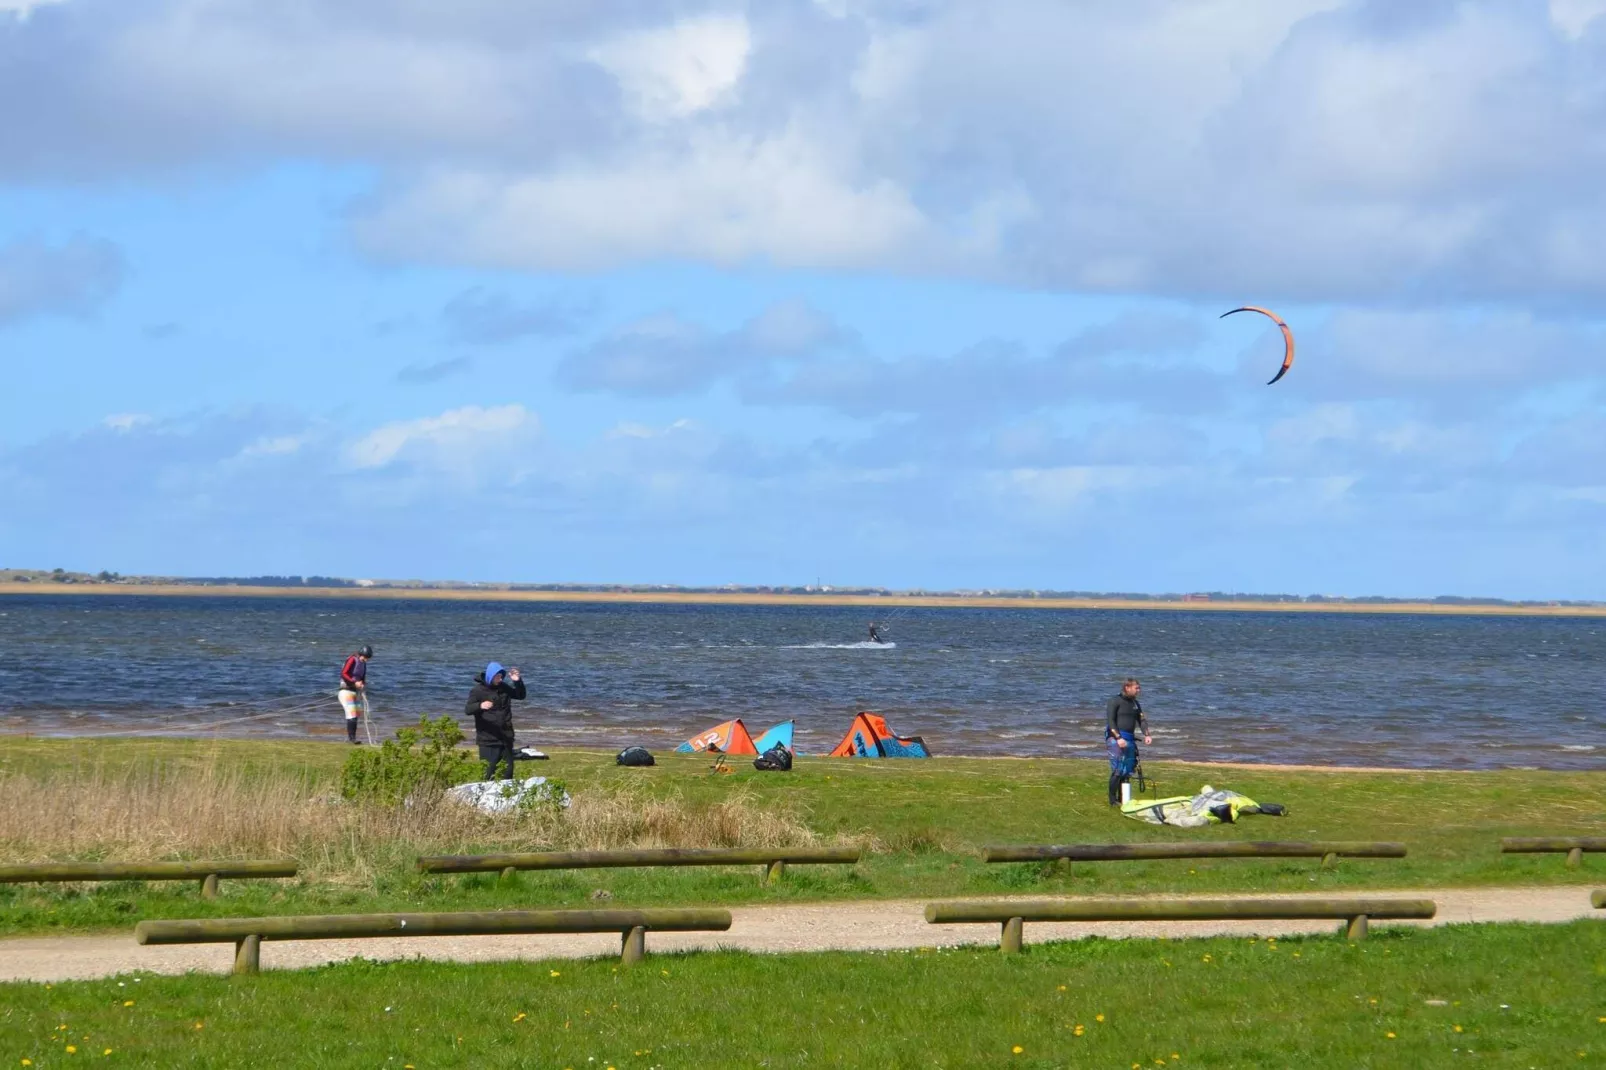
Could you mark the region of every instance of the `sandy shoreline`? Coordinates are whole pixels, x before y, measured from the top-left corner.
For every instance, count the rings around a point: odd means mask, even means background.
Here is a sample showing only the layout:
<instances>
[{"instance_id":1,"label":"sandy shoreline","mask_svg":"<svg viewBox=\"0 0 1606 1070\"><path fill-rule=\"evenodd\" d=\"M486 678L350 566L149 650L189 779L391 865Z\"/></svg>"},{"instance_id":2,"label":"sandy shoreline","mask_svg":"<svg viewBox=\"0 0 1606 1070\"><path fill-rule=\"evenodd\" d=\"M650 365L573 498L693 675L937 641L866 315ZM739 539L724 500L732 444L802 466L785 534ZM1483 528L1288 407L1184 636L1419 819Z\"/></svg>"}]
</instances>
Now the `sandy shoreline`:
<instances>
[{"instance_id":1,"label":"sandy shoreline","mask_svg":"<svg viewBox=\"0 0 1606 1070\"><path fill-rule=\"evenodd\" d=\"M1606 605L1586 606L1452 605L1422 602L1380 603L1347 603L1188 601L962 596L889 596L830 594L767 594L747 592L559 591L516 590L491 586L476 588L364 588L15 583L0 585L0 595L68 595L77 596L307 598L392 601L396 600L622 604L786 606L832 606L1005 609L1074 609L1083 610L1324 613L1359 613L1452 616L1606 617Z\"/></svg>"}]
</instances>

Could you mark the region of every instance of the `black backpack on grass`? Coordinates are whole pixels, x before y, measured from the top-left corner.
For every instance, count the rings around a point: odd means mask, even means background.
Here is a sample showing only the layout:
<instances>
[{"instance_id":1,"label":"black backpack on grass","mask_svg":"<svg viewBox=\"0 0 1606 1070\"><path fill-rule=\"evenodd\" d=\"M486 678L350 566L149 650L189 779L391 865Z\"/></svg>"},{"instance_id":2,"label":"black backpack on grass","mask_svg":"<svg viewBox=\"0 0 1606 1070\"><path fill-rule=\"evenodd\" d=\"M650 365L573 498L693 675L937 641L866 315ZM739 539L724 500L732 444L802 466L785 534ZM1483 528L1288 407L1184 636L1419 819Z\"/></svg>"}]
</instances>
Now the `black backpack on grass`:
<instances>
[{"instance_id":1,"label":"black backpack on grass","mask_svg":"<svg viewBox=\"0 0 1606 1070\"><path fill-rule=\"evenodd\" d=\"M793 763L792 753L782 744L778 743L754 761L754 768L763 771L790 771Z\"/></svg>"},{"instance_id":2,"label":"black backpack on grass","mask_svg":"<svg viewBox=\"0 0 1606 1070\"><path fill-rule=\"evenodd\" d=\"M620 752L616 758L616 764L621 766L642 767L655 765L655 759L649 751L639 746L631 746Z\"/></svg>"}]
</instances>

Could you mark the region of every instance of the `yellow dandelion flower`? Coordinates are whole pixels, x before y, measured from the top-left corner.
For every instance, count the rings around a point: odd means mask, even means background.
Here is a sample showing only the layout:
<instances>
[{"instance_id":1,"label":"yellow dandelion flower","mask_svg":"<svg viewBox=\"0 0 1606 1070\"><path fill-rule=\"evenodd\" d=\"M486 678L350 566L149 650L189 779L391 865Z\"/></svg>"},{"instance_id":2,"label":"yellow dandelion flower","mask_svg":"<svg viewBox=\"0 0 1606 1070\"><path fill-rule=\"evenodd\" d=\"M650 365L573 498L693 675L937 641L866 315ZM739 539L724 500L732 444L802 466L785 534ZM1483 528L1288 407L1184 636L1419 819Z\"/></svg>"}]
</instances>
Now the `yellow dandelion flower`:
<instances>
[{"instance_id":1,"label":"yellow dandelion flower","mask_svg":"<svg viewBox=\"0 0 1606 1070\"><path fill-rule=\"evenodd\" d=\"M561 976L560 971L554 970L549 971L549 976L554 978Z\"/></svg>"},{"instance_id":2,"label":"yellow dandelion flower","mask_svg":"<svg viewBox=\"0 0 1606 1070\"><path fill-rule=\"evenodd\" d=\"M1095 1021L1101 1023L1105 1021L1105 1015L1101 1013L1096 1015L1095 1016Z\"/></svg>"},{"instance_id":3,"label":"yellow dandelion flower","mask_svg":"<svg viewBox=\"0 0 1606 1070\"><path fill-rule=\"evenodd\" d=\"M515 1023L522 1021L527 1017L526 1013L520 1012L513 1017L512 1021Z\"/></svg>"},{"instance_id":4,"label":"yellow dandelion flower","mask_svg":"<svg viewBox=\"0 0 1606 1070\"><path fill-rule=\"evenodd\" d=\"M26 1058L22 1058L19 1065L26 1066L32 1066L33 1064L31 1059Z\"/></svg>"},{"instance_id":5,"label":"yellow dandelion flower","mask_svg":"<svg viewBox=\"0 0 1606 1070\"><path fill-rule=\"evenodd\" d=\"M131 1000L126 1000L123 1004L124 1007L131 1007L135 1005L135 1001Z\"/></svg>"},{"instance_id":6,"label":"yellow dandelion flower","mask_svg":"<svg viewBox=\"0 0 1606 1070\"><path fill-rule=\"evenodd\" d=\"M72 1045L67 1045L65 1050L69 1054L75 1054L77 1050L76 1046Z\"/></svg>"},{"instance_id":7,"label":"yellow dandelion flower","mask_svg":"<svg viewBox=\"0 0 1606 1070\"><path fill-rule=\"evenodd\" d=\"M113 1053L113 1049L109 1048L105 1048L103 1052L103 1056L109 1056Z\"/></svg>"},{"instance_id":8,"label":"yellow dandelion flower","mask_svg":"<svg viewBox=\"0 0 1606 1070\"><path fill-rule=\"evenodd\" d=\"M1067 986L1062 984L1058 986L1058 991L1062 991L1062 992L1067 990Z\"/></svg>"},{"instance_id":9,"label":"yellow dandelion flower","mask_svg":"<svg viewBox=\"0 0 1606 1070\"><path fill-rule=\"evenodd\" d=\"M1396 1034L1391 1031L1386 1033L1386 1038L1391 1039L1396 1039Z\"/></svg>"},{"instance_id":10,"label":"yellow dandelion flower","mask_svg":"<svg viewBox=\"0 0 1606 1070\"><path fill-rule=\"evenodd\" d=\"M199 1021L194 1023L193 1029L198 1031L204 1029L204 1023Z\"/></svg>"},{"instance_id":11,"label":"yellow dandelion flower","mask_svg":"<svg viewBox=\"0 0 1606 1070\"><path fill-rule=\"evenodd\" d=\"M1019 1045L1016 1045L1011 1048L1013 1054L1020 1054L1024 1051L1023 1047Z\"/></svg>"},{"instance_id":12,"label":"yellow dandelion flower","mask_svg":"<svg viewBox=\"0 0 1606 1070\"><path fill-rule=\"evenodd\" d=\"M1460 1024L1453 1025L1453 1031L1457 1033L1463 1033L1463 1028Z\"/></svg>"},{"instance_id":13,"label":"yellow dandelion flower","mask_svg":"<svg viewBox=\"0 0 1606 1070\"><path fill-rule=\"evenodd\" d=\"M1181 1056L1177 1053L1172 1053L1170 1057L1173 1061L1174 1060L1180 1061Z\"/></svg>"}]
</instances>

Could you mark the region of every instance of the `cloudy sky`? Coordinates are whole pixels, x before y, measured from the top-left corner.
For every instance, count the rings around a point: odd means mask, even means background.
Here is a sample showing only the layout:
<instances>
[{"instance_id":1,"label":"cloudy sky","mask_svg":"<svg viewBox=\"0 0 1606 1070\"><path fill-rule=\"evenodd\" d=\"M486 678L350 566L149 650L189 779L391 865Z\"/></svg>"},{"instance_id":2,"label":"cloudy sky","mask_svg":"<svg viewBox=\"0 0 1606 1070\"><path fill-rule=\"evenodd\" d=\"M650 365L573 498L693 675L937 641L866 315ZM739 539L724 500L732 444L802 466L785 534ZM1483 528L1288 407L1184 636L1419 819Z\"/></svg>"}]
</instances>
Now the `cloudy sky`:
<instances>
[{"instance_id":1,"label":"cloudy sky","mask_svg":"<svg viewBox=\"0 0 1606 1070\"><path fill-rule=\"evenodd\" d=\"M1606 0L1121 0L773 0L748 4L627 0L0 0L0 566L201 574L296 573L537 581L813 583L1166 591L1191 589L1606 599ZM1282 343L1264 318L1218 315L1242 303L1273 306L1299 335L1299 362L1272 387Z\"/></svg>"}]
</instances>

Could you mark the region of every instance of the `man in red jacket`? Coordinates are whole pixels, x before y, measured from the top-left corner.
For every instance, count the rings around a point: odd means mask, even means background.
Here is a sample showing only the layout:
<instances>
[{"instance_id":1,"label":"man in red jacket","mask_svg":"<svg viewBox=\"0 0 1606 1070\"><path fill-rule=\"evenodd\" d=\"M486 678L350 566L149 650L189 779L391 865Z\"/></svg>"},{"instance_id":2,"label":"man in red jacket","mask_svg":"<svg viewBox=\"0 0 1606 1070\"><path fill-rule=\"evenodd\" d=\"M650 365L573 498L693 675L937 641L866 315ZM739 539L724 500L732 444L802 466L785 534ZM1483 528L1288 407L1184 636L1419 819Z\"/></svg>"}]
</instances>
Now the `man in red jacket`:
<instances>
[{"instance_id":1,"label":"man in red jacket","mask_svg":"<svg viewBox=\"0 0 1606 1070\"><path fill-rule=\"evenodd\" d=\"M340 675L339 702L345 714L348 742L358 745L357 732L358 719L362 713L366 681L366 666L373 653L371 646L363 645L344 662Z\"/></svg>"}]
</instances>

